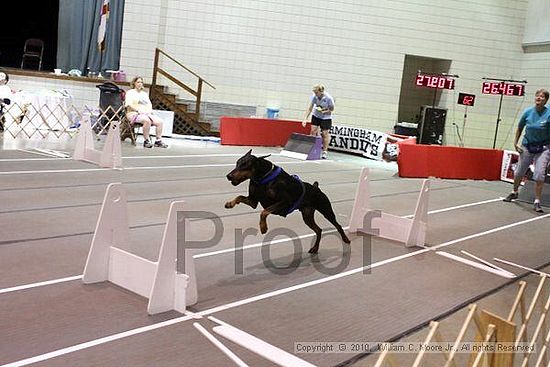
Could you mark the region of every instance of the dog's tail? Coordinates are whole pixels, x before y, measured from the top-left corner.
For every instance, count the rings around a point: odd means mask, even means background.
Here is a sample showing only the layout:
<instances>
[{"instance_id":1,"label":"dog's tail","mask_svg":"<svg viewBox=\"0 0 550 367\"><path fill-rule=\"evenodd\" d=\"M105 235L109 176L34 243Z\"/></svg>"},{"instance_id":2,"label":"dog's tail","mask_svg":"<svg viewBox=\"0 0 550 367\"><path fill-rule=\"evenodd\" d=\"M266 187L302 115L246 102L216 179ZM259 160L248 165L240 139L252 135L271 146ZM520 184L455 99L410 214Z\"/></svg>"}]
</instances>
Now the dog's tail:
<instances>
[{"instance_id":1,"label":"dog's tail","mask_svg":"<svg viewBox=\"0 0 550 367\"><path fill-rule=\"evenodd\" d=\"M313 184L314 187L318 188L319 186L319 184L316 180Z\"/></svg>"}]
</instances>

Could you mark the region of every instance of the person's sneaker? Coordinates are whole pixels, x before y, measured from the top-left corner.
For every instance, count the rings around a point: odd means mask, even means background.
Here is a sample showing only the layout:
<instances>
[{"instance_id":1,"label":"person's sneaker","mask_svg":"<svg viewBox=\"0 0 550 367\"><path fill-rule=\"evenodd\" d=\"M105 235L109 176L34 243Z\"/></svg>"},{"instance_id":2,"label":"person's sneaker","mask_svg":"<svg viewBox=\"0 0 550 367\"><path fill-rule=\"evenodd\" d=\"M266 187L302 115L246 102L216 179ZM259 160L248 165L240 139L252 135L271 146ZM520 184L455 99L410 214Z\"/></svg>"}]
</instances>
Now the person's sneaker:
<instances>
[{"instance_id":1,"label":"person's sneaker","mask_svg":"<svg viewBox=\"0 0 550 367\"><path fill-rule=\"evenodd\" d=\"M145 140L143 144L144 147L147 148L152 148L153 146L149 140Z\"/></svg>"},{"instance_id":2,"label":"person's sneaker","mask_svg":"<svg viewBox=\"0 0 550 367\"><path fill-rule=\"evenodd\" d=\"M169 146L166 144L161 140L156 140L154 144L155 147L166 148Z\"/></svg>"},{"instance_id":3,"label":"person's sneaker","mask_svg":"<svg viewBox=\"0 0 550 367\"><path fill-rule=\"evenodd\" d=\"M504 199L502 200L505 202L511 202L512 200L516 200L518 198L518 194L517 192L513 192L511 193Z\"/></svg>"},{"instance_id":4,"label":"person's sneaker","mask_svg":"<svg viewBox=\"0 0 550 367\"><path fill-rule=\"evenodd\" d=\"M321 157L323 159L327 159L328 157L328 153L325 151L323 151Z\"/></svg>"},{"instance_id":5,"label":"person's sneaker","mask_svg":"<svg viewBox=\"0 0 550 367\"><path fill-rule=\"evenodd\" d=\"M534 210L538 213L544 213L544 211L541 206L540 202L535 202L534 205Z\"/></svg>"}]
</instances>

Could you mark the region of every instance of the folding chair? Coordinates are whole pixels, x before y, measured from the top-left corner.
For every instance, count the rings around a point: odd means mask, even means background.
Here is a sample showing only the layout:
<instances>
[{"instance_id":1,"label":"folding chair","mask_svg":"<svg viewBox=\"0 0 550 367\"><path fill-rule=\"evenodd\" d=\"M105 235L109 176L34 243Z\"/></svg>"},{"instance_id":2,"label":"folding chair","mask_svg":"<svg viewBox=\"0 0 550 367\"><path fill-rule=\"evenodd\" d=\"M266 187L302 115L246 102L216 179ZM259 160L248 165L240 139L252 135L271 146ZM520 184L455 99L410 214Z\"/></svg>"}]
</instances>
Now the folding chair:
<instances>
[{"instance_id":1,"label":"folding chair","mask_svg":"<svg viewBox=\"0 0 550 367\"><path fill-rule=\"evenodd\" d=\"M130 138L131 142L131 144L135 146L136 144L136 136L138 132L140 127L142 127L142 123L136 122L132 124L129 120L125 115L122 119L120 126L120 129L121 141L127 140L125 139Z\"/></svg>"},{"instance_id":2,"label":"folding chair","mask_svg":"<svg viewBox=\"0 0 550 367\"><path fill-rule=\"evenodd\" d=\"M25 62L29 60L29 59L33 60L38 61L38 70L40 71L42 66L42 62L44 47L44 42L40 39L34 38L30 38L25 41L24 47L21 64L20 68L23 69Z\"/></svg>"}]
</instances>

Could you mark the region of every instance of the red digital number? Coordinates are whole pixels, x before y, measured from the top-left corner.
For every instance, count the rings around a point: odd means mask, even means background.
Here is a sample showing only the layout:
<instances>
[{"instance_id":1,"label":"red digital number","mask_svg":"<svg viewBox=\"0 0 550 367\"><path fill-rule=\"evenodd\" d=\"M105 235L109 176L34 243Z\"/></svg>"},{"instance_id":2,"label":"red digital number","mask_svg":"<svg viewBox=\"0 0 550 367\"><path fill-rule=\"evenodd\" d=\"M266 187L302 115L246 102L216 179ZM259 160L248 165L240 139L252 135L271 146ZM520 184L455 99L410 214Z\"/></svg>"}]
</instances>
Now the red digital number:
<instances>
[{"instance_id":1,"label":"red digital number","mask_svg":"<svg viewBox=\"0 0 550 367\"><path fill-rule=\"evenodd\" d=\"M454 89L454 85L455 81L454 79L441 76L428 75L416 74L415 84L416 86L433 88L442 89Z\"/></svg>"},{"instance_id":2,"label":"red digital number","mask_svg":"<svg viewBox=\"0 0 550 367\"><path fill-rule=\"evenodd\" d=\"M464 105L471 106L473 102L474 98L471 96L465 96L463 101Z\"/></svg>"},{"instance_id":3,"label":"red digital number","mask_svg":"<svg viewBox=\"0 0 550 367\"><path fill-rule=\"evenodd\" d=\"M506 92L505 94L509 96L516 94L514 93L515 89L515 85L511 84L506 84Z\"/></svg>"},{"instance_id":4,"label":"red digital number","mask_svg":"<svg viewBox=\"0 0 550 367\"><path fill-rule=\"evenodd\" d=\"M524 90L525 86L522 84L514 84L503 82L483 82L482 87L482 93L487 94L500 94L508 96L524 96Z\"/></svg>"}]
</instances>

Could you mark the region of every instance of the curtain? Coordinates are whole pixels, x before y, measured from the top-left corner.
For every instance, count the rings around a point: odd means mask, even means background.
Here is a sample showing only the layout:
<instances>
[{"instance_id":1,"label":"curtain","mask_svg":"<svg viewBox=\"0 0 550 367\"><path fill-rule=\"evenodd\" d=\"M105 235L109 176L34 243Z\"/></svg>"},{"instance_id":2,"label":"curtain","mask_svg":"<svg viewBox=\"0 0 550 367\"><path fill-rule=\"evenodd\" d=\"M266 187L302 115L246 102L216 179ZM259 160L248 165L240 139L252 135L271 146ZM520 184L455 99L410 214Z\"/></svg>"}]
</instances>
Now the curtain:
<instances>
[{"instance_id":1,"label":"curtain","mask_svg":"<svg viewBox=\"0 0 550 367\"><path fill-rule=\"evenodd\" d=\"M103 0L59 0L58 48L57 53L57 67L66 72L73 69L81 70L83 77L89 71L119 70L120 54L124 6L125 0L110 0L110 12L105 34L105 51L101 53L97 43L101 12Z\"/></svg>"}]
</instances>

